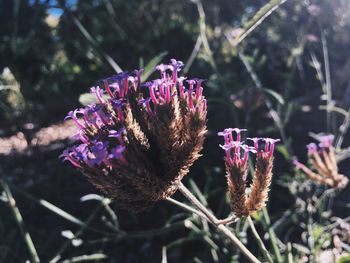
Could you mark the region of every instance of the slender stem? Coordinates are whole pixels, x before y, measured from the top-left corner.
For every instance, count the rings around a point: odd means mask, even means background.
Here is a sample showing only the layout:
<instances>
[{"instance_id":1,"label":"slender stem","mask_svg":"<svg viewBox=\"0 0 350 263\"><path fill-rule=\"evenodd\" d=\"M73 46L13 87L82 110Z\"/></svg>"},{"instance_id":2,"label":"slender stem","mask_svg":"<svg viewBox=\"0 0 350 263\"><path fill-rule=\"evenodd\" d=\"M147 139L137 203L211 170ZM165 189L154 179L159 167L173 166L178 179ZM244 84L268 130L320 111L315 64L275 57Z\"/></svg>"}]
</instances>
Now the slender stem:
<instances>
[{"instance_id":1,"label":"slender stem","mask_svg":"<svg viewBox=\"0 0 350 263\"><path fill-rule=\"evenodd\" d=\"M201 202L187 189L188 188L181 183L183 182L180 182L179 185L179 189L184 196L198 209L203 213L212 224L217 225L218 221L218 220Z\"/></svg>"},{"instance_id":2,"label":"slender stem","mask_svg":"<svg viewBox=\"0 0 350 263\"><path fill-rule=\"evenodd\" d=\"M100 205L96 207L85 222L85 226L84 224L78 231L74 233L74 237L72 239L68 239L58 251L55 255L50 261L50 263L55 263L61 260L61 255L69 246L72 242L72 240L77 238L82 235L82 234L88 225L95 217L100 209L102 208L103 204L101 203Z\"/></svg>"},{"instance_id":3,"label":"slender stem","mask_svg":"<svg viewBox=\"0 0 350 263\"><path fill-rule=\"evenodd\" d=\"M17 206L16 207L16 202L8 185L4 180L0 178L0 185L3 189L6 197L8 201L9 206L18 226L29 251L31 257L31 261L34 263L39 263L40 261L39 257L36 250L33 242L29 233L25 228L23 219L21 214Z\"/></svg>"},{"instance_id":4,"label":"slender stem","mask_svg":"<svg viewBox=\"0 0 350 263\"><path fill-rule=\"evenodd\" d=\"M263 217L268 229L269 237L272 247L274 254L278 263L283 261L277 243L277 238L275 232L271 226L271 221L268 213L266 208L265 206L262 210L263 214Z\"/></svg>"},{"instance_id":5,"label":"slender stem","mask_svg":"<svg viewBox=\"0 0 350 263\"><path fill-rule=\"evenodd\" d=\"M207 220L207 219L206 215L199 211L191 207L176 200L170 197L169 196L166 200L169 202L174 204L194 214L195 214L204 219Z\"/></svg>"},{"instance_id":6,"label":"slender stem","mask_svg":"<svg viewBox=\"0 0 350 263\"><path fill-rule=\"evenodd\" d=\"M276 10L277 10L279 6L285 2L286 2L286 0L282 0L278 1L271 0L271 1L261 8L248 23L248 26L246 26L245 31L241 34L236 39L232 41L232 45L235 47L236 46L241 42L252 32L268 17Z\"/></svg>"},{"instance_id":7,"label":"slender stem","mask_svg":"<svg viewBox=\"0 0 350 263\"><path fill-rule=\"evenodd\" d=\"M293 257L292 254L292 246L290 242L288 242L287 247L287 263L294 263Z\"/></svg>"},{"instance_id":8,"label":"slender stem","mask_svg":"<svg viewBox=\"0 0 350 263\"><path fill-rule=\"evenodd\" d=\"M248 216L247 219L253 234L253 235L257 242L260 249L263 253L265 257L268 262L273 263L273 262L272 258L270 254L266 248L254 225L254 224L250 216Z\"/></svg>"},{"instance_id":9,"label":"slender stem","mask_svg":"<svg viewBox=\"0 0 350 263\"><path fill-rule=\"evenodd\" d=\"M325 72L326 82L326 93L327 109L327 113L326 111L327 117L327 131L330 132L335 132L333 131L332 130L332 117L330 109L332 102L332 89L331 82L330 69L328 51L327 45L327 41L323 30L321 30L321 38L322 46L324 61Z\"/></svg>"},{"instance_id":10,"label":"slender stem","mask_svg":"<svg viewBox=\"0 0 350 263\"><path fill-rule=\"evenodd\" d=\"M213 224L216 229L220 230L220 232L224 234L231 242L237 248L243 253L250 262L255 263L261 263L244 245L227 227L222 224L220 224L220 221L201 203L180 181L179 185L179 189L182 194L199 210L206 216L206 220Z\"/></svg>"},{"instance_id":11,"label":"slender stem","mask_svg":"<svg viewBox=\"0 0 350 263\"><path fill-rule=\"evenodd\" d=\"M341 126L339 126L339 133L338 137L336 141L336 145L335 147L336 149L340 149L344 139L344 137L350 125L350 106L346 114L343 122Z\"/></svg>"},{"instance_id":12,"label":"slender stem","mask_svg":"<svg viewBox=\"0 0 350 263\"><path fill-rule=\"evenodd\" d=\"M234 215L230 216L224 219L218 220L218 224L222 224L227 225L235 222L239 219L235 216Z\"/></svg>"},{"instance_id":13,"label":"slender stem","mask_svg":"<svg viewBox=\"0 0 350 263\"><path fill-rule=\"evenodd\" d=\"M292 153L289 142L288 142L286 133L285 132L283 121L281 120L280 116L277 111L273 109L273 106L271 102L268 98L266 98L265 103L266 107L268 108L269 114L273 120L275 124L276 128L277 128L284 143L289 153ZM250 76L255 85L257 89L263 90L264 88L262 83L258 77L258 76L242 51L238 50L238 54L239 58L242 62Z\"/></svg>"}]
</instances>

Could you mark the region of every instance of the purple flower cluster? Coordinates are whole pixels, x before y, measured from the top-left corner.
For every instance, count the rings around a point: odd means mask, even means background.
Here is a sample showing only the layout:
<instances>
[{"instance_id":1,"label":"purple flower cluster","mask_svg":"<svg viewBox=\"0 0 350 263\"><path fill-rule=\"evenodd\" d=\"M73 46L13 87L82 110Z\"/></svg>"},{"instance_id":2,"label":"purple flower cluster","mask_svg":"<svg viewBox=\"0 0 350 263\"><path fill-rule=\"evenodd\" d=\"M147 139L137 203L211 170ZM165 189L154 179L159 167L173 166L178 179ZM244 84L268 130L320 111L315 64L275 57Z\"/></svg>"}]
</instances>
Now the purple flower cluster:
<instances>
[{"instance_id":1,"label":"purple flower cluster","mask_svg":"<svg viewBox=\"0 0 350 263\"><path fill-rule=\"evenodd\" d=\"M246 168L247 162L249 157L249 153L256 153L258 157L269 158L273 158L275 143L281 140L277 139L265 138L246 138L249 140L253 141L253 146L249 146L242 141L241 140L241 132L247 129L232 128L228 128L223 131L217 134L224 137L224 145L220 145L221 148L225 150L226 154L226 162L230 165L238 167ZM260 150L259 145L259 141L264 141L265 145L263 150ZM234 132L236 136L235 140L232 132Z\"/></svg>"},{"instance_id":2,"label":"purple flower cluster","mask_svg":"<svg viewBox=\"0 0 350 263\"><path fill-rule=\"evenodd\" d=\"M71 119L76 123L78 130L74 137L82 143L65 150L61 156L65 160L69 161L72 165L78 168L95 168L102 165L107 166L119 165L127 162L124 156L125 148L126 130L123 123L124 119L124 113L123 111L127 95L130 92L136 91L140 88L141 82L140 76L143 70L135 70L133 74L129 75L128 73L124 72L108 78L100 80L104 90L99 86L93 87L89 90L96 96L98 103L90 105L86 107L70 111L65 119ZM108 96L103 95L107 92Z\"/></svg>"},{"instance_id":3,"label":"purple flower cluster","mask_svg":"<svg viewBox=\"0 0 350 263\"><path fill-rule=\"evenodd\" d=\"M307 152L309 157L314 158L318 161L321 161L320 157L324 157L326 158L330 151L333 151L333 146L334 135L330 134L329 135L325 135L318 138L319 142L319 144L311 143L307 145L306 144ZM296 159L292 161L298 170L299 169L305 168L303 167L305 166Z\"/></svg>"},{"instance_id":4,"label":"purple flower cluster","mask_svg":"<svg viewBox=\"0 0 350 263\"><path fill-rule=\"evenodd\" d=\"M76 123L78 130L74 137L81 143L64 151L60 157L70 162L73 166L83 169L93 169L101 166L106 167L111 166L115 167L128 162L125 156L127 149L128 139L126 123L126 108L130 106L129 99L134 94L140 108L144 110L153 117L157 119L157 109L162 106L170 104L175 97L185 103L188 110L192 113L201 113L205 119L206 111L206 101L202 94L203 89L201 85L203 80L199 79L187 80L187 86L184 82L186 77L178 77L178 73L184 64L180 61L171 58L171 63L158 65L156 69L160 72L161 78L141 84L141 79L142 69L136 70L131 74L124 72L105 79L101 80L98 86L93 87L89 90L96 96L98 102L83 108L77 109L70 111L65 119L71 119Z\"/></svg>"},{"instance_id":5,"label":"purple flower cluster","mask_svg":"<svg viewBox=\"0 0 350 263\"><path fill-rule=\"evenodd\" d=\"M139 101L150 115L155 115L156 107L162 105L169 104L173 98L177 95L179 98L187 101L187 106L191 112L197 112L202 113L206 112L206 100L202 98L203 89L201 85L203 80L198 78L189 80L187 80L188 88L185 87L185 77L178 77L178 73L183 65L183 63L172 58L170 64L160 64L155 68L160 72L161 78L146 82L143 86L148 89L149 97L142 99Z\"/></svg>"}]
</instances>

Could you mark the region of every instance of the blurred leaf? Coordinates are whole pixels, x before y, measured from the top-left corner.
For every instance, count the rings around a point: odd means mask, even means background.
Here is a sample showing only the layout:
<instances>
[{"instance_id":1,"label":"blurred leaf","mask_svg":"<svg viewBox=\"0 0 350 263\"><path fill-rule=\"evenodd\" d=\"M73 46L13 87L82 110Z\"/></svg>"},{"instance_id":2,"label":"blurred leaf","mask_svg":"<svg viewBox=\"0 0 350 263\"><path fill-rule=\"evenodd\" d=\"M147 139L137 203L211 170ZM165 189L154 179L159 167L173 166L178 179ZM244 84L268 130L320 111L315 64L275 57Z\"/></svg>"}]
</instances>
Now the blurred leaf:
<instances>
[{"instance_id":1,"label":"blurred leaf","mask_svg":"<svg viewBox=\"0 0 350 263\"><path fill-rule=\"evenodd\" d=\"M260 212L256 212L251 215L251 216L254 220L259 222L261 219L261 213Z\"/></svg>"},{"instance_id":2,"label":"blurred leaf","mask_svg":"<svg viewBox=\"0 0 350 263\"><path fill-rule=\"evenodd\" d=\"M295 243L292 244L293 248L294 248L300 252L304 254L308 254L307 255L311 253L311 251L309 250L310 249L302 245Z\"/></svg>"},{"instance_id":3,"label":"blurred leaf","mask_svg":"<svg viewBox=\"0 0 350 263\"><path fill-rule=\"evenodd\" d=\"M159 64L164 57L165 56L167 55L167 52L163 52L157 55L150 61L147 64L144 68L144 71L141 77L141 81L143 82L147 80L149 77L154 71L157 64Z\"/></svg>"},{"instance_id":4,"label":"blurred leaf","mask_svg":"<svg viewBox=\"0 0 350 263\"><path fill-rule=\"evenodd\" d=\"M86 106L91 104L98 103L98 100L94 94L90 93L84 93L82 94L81 94L79 98L79 102L84 106ZM106 94L104 94L103 97L104 98L106 99L110 97Z\"/></svg>"},{"instance_id":5,"label":"blurred leaf","mask_svg":"<svg viewBox=\"0 0 350 263\"><path fill-rule=\"evenodd\" d=\"M337 261L337 263L350 263L350 254L345 254L347 255L340 256Z\"/></svg>"},{"instance_id":6,"label":"blurred leaf","mask_svg":"<svg viewBox=\"0 0 350 263\"><path fill-rule=\"evenodd\" d=\"M291 157L289 153L287 148L283 145L277 145L276 148L277 151L283 155L283 156L286 160L290 160L291 158Z\"/></svg>"},{"instance_id":7,"label":"blurred leaf","mask_svg":"<svg viewBox=\"0 0 350 263\"><path fill-rule=\"evenodd\" d=\"M282 105L286 103L285 102L283 98L280 94L275 91L271 90L272 89L263 88L262 90L269 95L273 96L272 97L276 99L276 101Z\"/></svg>"}]
</instances>

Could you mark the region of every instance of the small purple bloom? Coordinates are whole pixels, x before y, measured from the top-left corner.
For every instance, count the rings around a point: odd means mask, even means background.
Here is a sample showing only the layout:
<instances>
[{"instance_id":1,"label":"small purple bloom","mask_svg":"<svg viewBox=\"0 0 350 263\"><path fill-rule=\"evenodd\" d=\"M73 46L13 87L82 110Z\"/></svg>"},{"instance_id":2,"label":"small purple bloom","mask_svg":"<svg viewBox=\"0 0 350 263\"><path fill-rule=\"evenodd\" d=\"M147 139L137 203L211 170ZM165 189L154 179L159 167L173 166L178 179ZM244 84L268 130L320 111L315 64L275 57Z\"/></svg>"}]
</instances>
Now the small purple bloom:
<instances>
[{"instance_id":1,"label":"small purple bloom","mask_svg":"<svg viewBox=\"0 0 350 263\"><path fill-rule=\"evenodd\" d=\"M124 128L122 128L118 131L114 130L110 130L108 134L108 137L111 138L117 138L120 144L123 145L125 144L123 138L123 133L125 133L126 129Z\"/></svg>"},{"instance_id":2,"label":"small purple bloom","mask_svg":"<svg viewBox=\"0 0 350 263\"><path fill-rule=\"evenodd\" d=\"M114 97L113 93L110 88L110 86L107 79L106 79L102 80L102 81L104 85L104 87L108 95L112 98Z\"/></svg>"},{"instance_id":3,"label":"small purple bloom","mask_svg":"<svg viewBox=\"0 0 350 263\"><path fill-rule=\"evenodd\" d=\"M90 159L96 164L98 164L102 163L107 156L108 154L107 148L108 144L109 143L105 142L98 141L91 147L91 151L95 158L94 159Z\"/></svg>"},{"instance_id":4,"label":"small purple bloom","mask_svg":"<svg viewBox=\"0 0 350 263\"><path fill-rule=\"evenodd\" d=\"M113 110L114 108L117 112L117 116L120 121L124 120L124 115L122 109L125 103L123 99L114 99L113 101L112 99L112 104Z\"/></svg>"},{"instance_id":5,"label":"small purple bloom","mask_svg":"<svg viewBox=\"0 0 350 263\"><path fill-rule=\"evenodd\" d=\"M258 151L259 149L259 144L258 143L262 138L255 137L253 138L246 138L249 140L253 141L255 150Z\"/></svg>"},{"instance_id":6,"label":"small purple bloom","mask_svg":"<svg viewBox=\"0 0 350 263\"><path fill-rule=\"evenodd\" d=\"M85 125L81 122L79 120L76 115L79 113L82 114L84 114L82 110L80 109L75 109L74 111L70 111L66 117L63 119L66 120L70 118L74 120L73 121L77 124L77 126L80 128L84 129L85 127Z\"/></svg>"},{"instance_id":7,"label":"small purple bloom","mask_svg":"<svg viewBox=\"0 0 350 263\"><path fill-rule=\"evenodd\" d=\"M264 138L263 139L265 142L265 152L269 152L269 156L272 157L274 152L275 144L276 143L280 141L280 139Z\"/></svg>"},{"instance_id":8,"label":"small purple bloom","mask_svg":"<svg viewBox=\"0 0 350 263\"><path fill-rule=\"evenodd\" d=\"M139 100L139 104L143 104L147 112L151 115L153 115L153 112L150 105L151 98L146 98L148 99L143 99Z\"/></svg>"},{"instance_id":9,"label":"small purple bloom","mask_svg":"<svg viewBox=\"0 0 350 263\"><path fill-rule=\"evenodd\" d=\"M179 91L180 98L183 98L184 96L185 88L184 90L183 81L187 78L185 77L179 77L177 81L178 81Z\"/></svg>"},{"instance_id":10,"label":"small purple bloom","mask_svg":"<svg viewBox=\"0 0 350 263\"><path fill-rule=\"evenodd\" d=\"M105 102L102 96L104 92L100 87L96 86L97 87L92 87L90 88L91 92L95 94L100 103L104 103Z\"/></svg>"},{"instance_id":11,"label":"small purple bloom","mask_svg":"<svg viewBox=\"0 0 350 263\"><path fill-rule=\"evenodd\" d=\"M311 155L315 154L317 151L317 145L315 143L311 143L306 146L308 151L308 154Z\"/></svg>"},{"instance_id":12,"label":"small purple bloom","mask_svg":"<svg viewBox=\"0 0 350 263\"><path fill-rule=\"evenodd\" d=\"M109 159L118 159L122 161L126 162L126 160L123 155L124 151L125 151L125 147L123 146L118 146L116 147L111 149L111 151L109 155L108 156Z\"/></svg>"},{"instance_id":13,"label":"small purple bloom","mask_svg":"<svg viewBox=\"0 0 350 263\"><path fill-rule=\"evenodd\" d=\"M322 148L328 148L332 146L334 138L334 135L330 134L328 135L327 135L319 137L319 142L320 140L319 146Z\"/></svg>"},{"instance_id":14,"label":"small purple bloom","mask_svg":"<svg viewBox=\"0 0 350 263\"><path fill-rule=\"evenodd\" d=\"M297 168L295 169L299 169L298 170L303 168L304 165L301 163L296 159L293 160L293 165Z\"/></svg>"},{"instance_id":15,"label":"small purple bloom","mask_svg":"<svg viewBox=\"0 0 350 263\"><path fill-rule=\"evenodd\" d=\"M179 61L178 61L175 59L171 59L171 65L168 67L172 70L173 76L172 74L172 79L173 83L176 83L177 79L177 72L180 71L182 66L184 65L183 62Z\"/></svg>"}]
</instances>

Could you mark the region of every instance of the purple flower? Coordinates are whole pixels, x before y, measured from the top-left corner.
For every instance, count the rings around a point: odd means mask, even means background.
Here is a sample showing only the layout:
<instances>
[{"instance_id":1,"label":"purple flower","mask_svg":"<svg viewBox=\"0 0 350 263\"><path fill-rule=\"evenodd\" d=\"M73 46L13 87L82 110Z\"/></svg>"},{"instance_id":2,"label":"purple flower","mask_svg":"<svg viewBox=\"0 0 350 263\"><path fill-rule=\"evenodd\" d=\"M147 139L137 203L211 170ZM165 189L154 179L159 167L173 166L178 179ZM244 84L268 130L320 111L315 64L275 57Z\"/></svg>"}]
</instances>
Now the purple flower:
<instances>
[{"instance_id":1,"label":"purple flower","mask_svg":"<svg viewBox=\"0 0 350 263\"><path fill-rule=\"evenodd\" d=\"M74 166L78 168L81 168L82 167L78 160L71 154L73 153L68 150L70 149L65 149L67 150L64 150L62 154L58 157L61 158L63 158L63 161L68 161Z\"/></svg>"},{"instance_id":2,"label":"purple flower","mask_svg":"<svg viewBox=\"0 0 350 263\"><path fill-rule=\"evenodd\" d=\"M303 168L304 165L301 163L296 159L293 160L293 165L297 168L295 169L299 169L298 170Z\"/></svg>"},{"instance_id":3,"label":"purple flower","mask_svg":"<svg viewBox=\"0 0 350 263\"><path fill-rule=\"evenodd\" d=\"M81 144L77 146L73 146L72 148L64 150L64 152L58 157L63 158L63 161L68 161L74 166L78 168L82 168L81 163L84 162L87 157L88 149L87 151L87 147L85 144Z\"/></svg>"},{"instance_id":4,"label":"purple flower","mask_svg":"<svg viewBox=\"0 0 350 263\"><path fill-rule=\"evenodd\" d=\"M153 112L150 105L151 98L146 98L148 99L143 99L139 100L139 104L142 104L145 108L147 112L151 115L153 115Z\"/></svg>"},{"instance_id":5,"label":"purple flower","mask_svg":"<svg viewBox=\"0 0 350 263\"><path fill-rule=\"evenodd\" d=\"M126 131L125 127L118 130L119 131L114 130L110 130L108 133L108 137L111 138L117 138L117 139L121 145L124 145L125 143L123 137L123 135Z\"/></svg>"},{"instance_id":6,"label":"purple flower","mask_svg":"<svg viewBox=\"0 0 350 263\"><path fill-rule=\"evenodd\" d=\"M225 144L227 144L231 141L233 141L232 133L232 129L231 128L227 128L222 131L223 132L218 132L217 135L219 136L223 136L224 138Z\"/></svg>"},{"instance_id":7,"label":"purple flower","mask_svg":"<svg viewBox=\"0 0 350 263\"><path fill-rule=\"evenodd\" d=\"M334 138L334 135L330 134L328 135L327 135L319 137L319 142L320 140L319 146L322 148L328 148L332 146Z\"/></svg>"},{"instance_id":8,"label":"purple flower","mask_svg":"<svg viewBox=\"0 0 350 263\"><path fill-rule=\"evenodd\" d=\"M269 152L269 157L272 157L274 152L275 144L276 143L280 141L280 139L264 138L263 139L265 142L265 153Z\"/></svg>"},{"instance_id":9,"label":"purple flower","mask_svg":"<svg viewBox=\"0 0 350 263\"><path fill-rule=\"evenodd\" d=\"M81 123L77 117L78 112L80 114L84 114L82 110L80 109L75 109L74 111L70 111L66 117L63 119L66 120L70 118L74 120L73 121L77 124L77 126L80 128L84 129L85 127L85 126L82 122Z\"/></svg>"},{"instance_id":10,"label":"purple flower","mask_svg":"<svg viewBox=\"0 0 350 263\"><path fill-rule=\"evenodd\" d=\"M202 96L203 88L202 89L201 85L204 80L202 79L197 78L193 79L195 80L197 84L196 89L196 100L197 100Z\"/></svg>"},{"instance_id":11,"label":"purple flower","mask_svg":"<svg viewBox=\"0 0 350 263\"><path fill-rule=\"evenodd\" d=\"M117 111L117 117L120 121L124 120L124 115L122 109L125 103L123 99L115 99L111 101L113 109Z\"/></svg>"},{"instance_id":12,"label":"purple flower","mask_svg":"<svg viewBox=\"0 0 350 263\"><path fill-rule=\"evenodd\" d=\"M142 69L138 69L134 70L135 78L135 80L138 82L134 83L134 88L136 92L139 88L141 84L141 76L144 71L144 69L140 68Z\"/></svg>"},{"instance_id":13,"label":"purple flower","mask_svg":"<svg viewBox=\"0 0 350 263\"><path fill-rule=\"evenodd\" d=\"M94 158L91 158L90 161L94 164L99 164L103 162L107 156L108 154L108 149L107 151L108 143L106 142L97 141L91 148L91 153L93 154Z\"/></svg>"},{"instance_id":14,"label":"purple flower","mask_svg":"<svg viewBox=\"0 0 350 263\"><path fill-rule=\"evenodd\" d=\"M185 88L184 90L183 81L187 78L185 77L180 77L176 80L178 81L179 90L179 94L180 98L183 98L184 96Z\"/></svg>"},{"instance_id":15,"label":"purple flower","mask_svg":"<svg viewBox=\"0 0 350 263\"><path fill-rule=\"evenodd\" d=\"M253 141L255 150L258 151L259 149L259 143L258 145L259 141L263 138L253 137L255 138L246 138L249 140Z\"/></svg>"},{"instance_id":16,"label":"purple flower","mask_svg":"<svg viewBox=\"0 0 350 263\"><path fill-rule=\"evenodd\" d=\"M125 147L123 146L118 146L113 148L112 147L110 154L108 156L109 159L116 159L120 160L124 162L126 162L126 160L123 155L123 154L125 151Z\"/></svg>"},{"instance_id":17,"label":"purple flower","mask_svg":"<svg viewBox=\"0 0 350 263\"><path fill-rule=\"evenodd\" d=\"M306 146L308 151L308 154L311 155L315 154L317 151L317 145L315 143L311 143Z\"/></svg>"},{"instance_id":18,"label":"purple flower","mask_svg":"<svg viewBox=\"0 0 350 263\"><path fill-rule=\"evenodd\" d=\"M176 83L177 79L177 72L180 71L182 66L184 65L183 62L179 61L178 61L175 59L171 59L171 64L169 68L172 70L172 79L173 83Z\"/></svg>"},{"instance_id":19,"label":"purple flower","mask_svg":"<svg viewBox=\"0 0 350 263\"><path fill-rule=\"evenodd\" d=\"M95 94L100 103L104 103L105 102L102 96L104 92L100 87L96 86L97 87L92 87L91 86L90 91Z\"/></svg>"}]
</instances>

